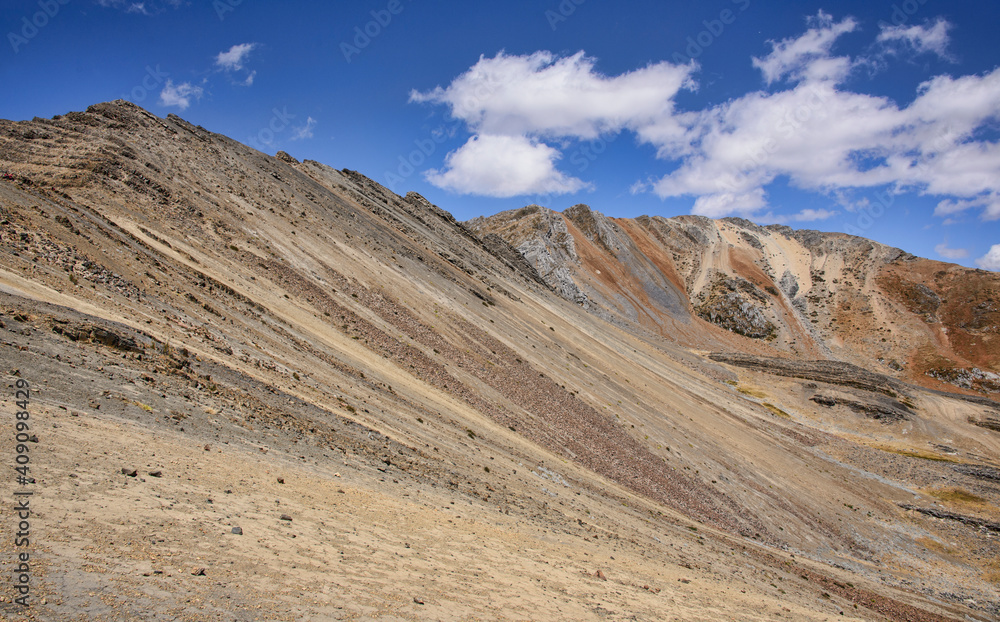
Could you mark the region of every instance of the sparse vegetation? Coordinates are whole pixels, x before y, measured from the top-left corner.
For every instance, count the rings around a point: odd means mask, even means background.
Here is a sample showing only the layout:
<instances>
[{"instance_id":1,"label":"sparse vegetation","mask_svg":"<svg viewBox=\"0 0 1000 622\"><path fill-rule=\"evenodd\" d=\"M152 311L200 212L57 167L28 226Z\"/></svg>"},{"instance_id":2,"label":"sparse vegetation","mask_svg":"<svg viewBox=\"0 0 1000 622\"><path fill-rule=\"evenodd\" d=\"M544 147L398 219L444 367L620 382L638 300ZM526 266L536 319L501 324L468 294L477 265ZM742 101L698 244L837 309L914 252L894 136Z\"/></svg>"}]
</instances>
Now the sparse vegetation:
<instances>
[{"instance_id":1,"label":"sparse vegetation","mask_svg":"<svg viewBox=\"0 0 1000 622\"><path fill-rule=\"evenodd\" d=\"M922 449L892 446L892 445L881 444L873 446L877 449L887 452L909 457L933 461L959 463L960 461L952 457L940 453Z\"/></svg>"},{"instance_id":2,"label":"sparse vegetation","mask_svg":"<svg viewBox=\"0 0 1000 622\"><path fill-rule=\"evenodd\" d=\"M962 507L973 510L980 509L985 509L991 506L986 499L975 494L961 487L955 486L950 486L924 490L926 494L948 504Z\"/></svg>"},{"instance_id":3,"label":"sparse vegetation","mask_svg":"<svg viewBox=\"0 0 1000 622\"><path fill-rule=\"evenodd\" d=\"M738 386L737 391L742 394L761 399L767 398L769 396L762 391L754 387L750 386Z\"/></svg>"},{"instance_id":4,"label":"sparse vegetation","mask_svg":"<svg viewBox=\"0 0 1000 622\"><path fill-rule=\"evenodd\" d=\"M787 419L791 419L791 416L786 412L774 405L770 403L764 402L763 406L775 415L781 418Z\"/></svg>"}]
</instances>

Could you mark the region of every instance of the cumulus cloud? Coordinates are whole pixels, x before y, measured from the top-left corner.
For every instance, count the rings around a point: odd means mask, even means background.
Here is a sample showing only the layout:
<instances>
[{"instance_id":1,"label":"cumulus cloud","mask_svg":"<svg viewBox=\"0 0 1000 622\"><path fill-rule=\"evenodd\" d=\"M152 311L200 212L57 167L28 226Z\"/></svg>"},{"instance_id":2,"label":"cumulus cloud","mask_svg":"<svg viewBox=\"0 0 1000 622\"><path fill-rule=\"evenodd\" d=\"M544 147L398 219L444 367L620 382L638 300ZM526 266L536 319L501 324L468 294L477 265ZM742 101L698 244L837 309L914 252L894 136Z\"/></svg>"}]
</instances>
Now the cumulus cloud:
<instances>
[{"instance_id":1,"label":"cumulus cloud","mask_svg":"<svg viewBox=\"0 0 1000 622\"><path fill-rule=\"evenodd\" d=\"M591 140L627 129L638 131L644 129L666 141L683 133L683 128L673 120L673 98L680 89L693 87L690 77L695 65L675 65L663 62L617 76L605 76L595 70L595 60L581 52L569 57L559 58L547 51L523 56L512 56L501 53L492 58L481 57L479 62L445 88L439 87L427 92L411 91L410 101L443 104L451 109L452 116L464 122L475 135L466 145L448 156L445 170L428 175L430 182L456 191L493 196L516 196L515 188L530 193L571 193L588 185L559 173L554 164L560 153L541 140ZM501 161L516 165L513 170L501 172L489 170ZM516 154L528 157L533 166L523 166L509 158ZM501 149L502 153L494 156L487 147ZM472 176L461 181L463 172Z\"/></svg>"},{"instance_id":2,"label":"cumulus cloud","mask_svg":"<svg viewBox=\"0 0 1000 622\"><path fill-rule=\"evenodd\" d=\"M1000 193L996 192L992 192L983 196L972 199L964 200L947 199L939 202L935 209L935 216L948 217L972 209L982 209L981 219L985 221L1000 220Z\"/></svg>"},{"instance_id":3,"label":"cumulus cloud","mask_svg":"<svg viewBox=\"0 0 1000 622\"><path fill-rule=\"evenodd\" d=\"M989 250L986 255L975 260L976 265L982 269L994 271L1000 271L1000 244L994 244Z\"/></svg>"},{"instance_id":4,"label":"cumulus cloud","mask_svg":"<svg viewBox=\"0 0 1000 622\"><path fill-rule=\"evenodd\" d=\"M175 106L185 111L190 105L192 99L199 100L203 94L203 89L186 82L175 85L172 80L168 79L165 86L160 95L160 103L164 106Z\"/></svg>"},{"instance_id":5,"label":"cumulus cloud","mask_svg":"<svg viewBox=\"0 0 1000 622\"><path fill-rule=\"evenodd\" d=\"M479 62L445 88L439 87L425 93L414 91L410 93L410 102L429 102L449 105L453 116L464 121L477 133L514 136L531 134L544 137L594 139L605 133L646 124L671 114L673 107L672 99L680 89L693 87L690 77L694 65L675 65L663 62L617 76L604 76L595 70L595 60L580 52L570 57L558 58L549 52L538 52L525 56L511 56L501 53L493 58L480 58Z\"/></svg>"},{"instance_id":6,"label":"cumulus cloud","mask_svg":"<svg viewBox=\"0 0 1000 622\"><path fill-rule=\"evenodd\" d=\"M221 52L216 56L215 65L221 69L229 71L234 71L243 70L245 62L251 51L256 47L256 43L246 43L234 45L227 51Z\"/></svg>"},{"instance_id":7,"label":"cumulus cloud","mask_svg":"<svg viewBox=\"0 0 1000 622\"><path fill-rule=\"evenodd\" d=\"M935 246L934 249L938 255L947 259L961 259L969 256L969 251L966 249L957 249L949 248L946 243L942 243Z\"/></svg>"},{"instance_id":8,"label":"cumulus cloud","mask_svg":"<svg viewBox=\"0 0 1000 622\"><path fill-rule=\"evenodd\" d=\"M895 26L883 25L876 41L887 46L890 52L895 52L900 47L906 47L918 53L932 53L947 60L953 60L946 49L950 42L949 31L952 26L948 21L940 18L932 25L916 25L908 27L904 25Z\"/></svg>"},{"instance_id":9,"label":"cumulus cloud","mask_svg":"<svg viewBox=\"0 0 1000 622\"><path fill-rule=\"evenodd\" d=\"M310 116L304 126L293 127L293 134L291 138L292 141L313 138L314 134L313 130L317 124L316 120Z\"/></svg>"},{"instance_id":10,"label":"cumulus cloud","mask_svg":"<svg viewBox=\"0 0 1000 622\"><path fill-rule=\"evenodd\" d=\"M463 146L446 157L444 170L430 170L425 177L435 186L455 192L504 198L532 194L559 194L575 192L590 187L584 181L564 175L555 168L555 162L561 155L556 149L521 136L513 136L482 134L473 137Z\"/></svg>"},{"instance_id":11,"label":"cumulus cloud","mask_svg":"<svg viewBox=\"0 0 1000 622\"><path fill-rule=\"evenodd\" d=\"M736 214L752 216L768 211L768 189L777 179L799 189L823 193L848 212L864 205L850 196L860 190L925 194L942 199L936 214L944 217L975 208L984 220L1000 219L1000 145L984 131L1000 120L1000 68L982 75L936 76L919 85L905 106L887 97L857 92L844 86L855 68L867 61L837 54L838 41L860 28L852 17L838 20L823 11L808 19L804 35L771 42L771 53L750 60L768 86L705 109L681 110L675 102L679 92L696 89L697 64L654 63L619 75L603 75L583 52L561 58L547 51L518 56L502 54L480 60L445 87L410 92L410 102L445 105L474 137L447 157L444 168L427 176L430 182L457 192L502 196L562 188L565 193L588 186L585 181L561 174L556 167L562 151L575 142L630 132L666 162L669 173L634 183L632 192L652 192L663 198L692 197L694 213L715 217ZM941 20L923 26L883 27L876 43L942 54L947 53L949 22ZM832 210L807 210L783 218L792 221L832 217Z\"/></svg>"},{"instance_id":12,"label":"cumulus cloud","mask_svg":"<svg viewBox=\"0 0 1000 622\"><path fill-rule=\"evenodd\" d=\"M919 86L914 101L904 108L887 98L852 92L839 86L846 74L834 68L851 66L851 61L829 56L835 39L855 27L850 20L835 23L822 13L803 37L774 44L772 55L754 61L768 82L789 75L788 89L754 92L701 112L686 134L693 142L684 150L662 153L663 157L680 161L680 167L651 186L660 197L694 196L696 214L713 215L729 204L733 213L751 214L763 206L762 191L778 177L788 178L795 187L839 196L846 189L890 187L892 192L916 191L920 193L956 197L958 204L939 207L939 215L953 212L960 206L982 206L984 219L1000 218L1000 174L1000 145L975 138L976 131L1000 118L1000 69L984 75L934 77Z\"/></svg>"},{"instance_id":13,"label":"cumulus cloud","mask_svg":"<svg viewBox=\"0 0 1000 622\"><path fill-rule=\"evenodd\" d=\"M812 27L804 34L796 38L785 39L779 42L770 41L772 52L764 58L753 58L753 65L761 71L767 83L770 84L787 76L797 79L843 78L850 68L850 60L846 58L834 58L830 55L833 45L841 35L854 31L857 27L857 22L850 17L835 24L832 17L821 10L817 16L809 18L808 23Z\"/></svg>"},{"instance_id":14,"label":"cumulus cloud","mask_svg":"<svg viewBox=\"0 0 1000 622\"><path fill-rule=\"evenodd\" d=\"M839 212L835 210L819 209L810 209L804 209L797 213L783 218L783 220L790 222L811 222L825 220L837 215Z\"/></svg>"}]
</instances>

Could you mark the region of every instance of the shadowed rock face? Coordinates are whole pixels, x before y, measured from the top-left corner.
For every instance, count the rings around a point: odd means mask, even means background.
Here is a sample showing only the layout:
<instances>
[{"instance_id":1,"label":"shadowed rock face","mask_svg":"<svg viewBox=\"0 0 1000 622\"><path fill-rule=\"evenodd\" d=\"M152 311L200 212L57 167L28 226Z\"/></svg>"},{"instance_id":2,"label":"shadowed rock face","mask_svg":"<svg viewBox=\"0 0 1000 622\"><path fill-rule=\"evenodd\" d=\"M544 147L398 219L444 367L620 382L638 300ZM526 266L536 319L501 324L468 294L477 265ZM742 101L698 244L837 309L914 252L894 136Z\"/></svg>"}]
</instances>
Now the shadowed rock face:
<instances>
[{"instance_id":1,"label":"shadowed rock face","mask_svg":"<svg viewBox=\"0 0 1000 622\"><path fill-rule=\"evenodd\" d=\"M24 378L37 387L38 442L51 511L73 528L49 529L50 583L66 591L42 616L103 615L91 594L112 584L136 594L122 614L134 620L168 616L200 598L226 617L253 607L268 619L323 618L344 605L343 617L496 617L498 601L518 619L607 619L606 603L639 619L733 619L752 607L756 618L826 619L851 606L896 620L938 620L1000 611L992 596L988 563L1000 554L996 544L941 530L926 515L904 516L896 505L939 483L969 487L982 504L953 513L985 520L995 506L996 404L978 395L958 401L878 373L868 350L915 370L901 346L936 329L931 371L960 361L973 377L989 380L995 325L991 276L915 259L860 239L700 217L612 219L579 204L561 215L536 205L463 224L417 193L398 195L363 175L281 153L271 157L170 115L164 120L124 101L52 118L0 124L0 207L0 358L10 386ZM910 590L910 568L928 569L928 584L904 606L884 585ZM919 546L915 532L959 545L940 557ZM595 560L612 591L594 592ZM710 358L662 338L728 354ZM292 592L311 594L288 612ZM120 567L124 570L93 576L92 567ZM481 576L498 577L484 596ZM3 395L1 407L14 411L13 395ZM920 459L944 443L949 453ZM832 354L858 363L817 360ZM400 610L412 600L425 610Z\"/></svg>"},{"instance_id":2,"label":"shadowed rock face","mask_svg":"<svg viewBox=\"0 0 1000 622\"><path fill-rule=\"evenodd\" d=\"M1000 275L927 260L857 237L771 225L764 228L742 218L709 219L695 216L612 219L579 204L561 214L535 206L470 221L467 225L478 233L500 235L521 250L548 283L564 296L623 325L638 326L684 344L773 355L834 358L893 374L930 387L997 393L997 387L986 374L1000 372Z\"/></svg>"}]
</instances>

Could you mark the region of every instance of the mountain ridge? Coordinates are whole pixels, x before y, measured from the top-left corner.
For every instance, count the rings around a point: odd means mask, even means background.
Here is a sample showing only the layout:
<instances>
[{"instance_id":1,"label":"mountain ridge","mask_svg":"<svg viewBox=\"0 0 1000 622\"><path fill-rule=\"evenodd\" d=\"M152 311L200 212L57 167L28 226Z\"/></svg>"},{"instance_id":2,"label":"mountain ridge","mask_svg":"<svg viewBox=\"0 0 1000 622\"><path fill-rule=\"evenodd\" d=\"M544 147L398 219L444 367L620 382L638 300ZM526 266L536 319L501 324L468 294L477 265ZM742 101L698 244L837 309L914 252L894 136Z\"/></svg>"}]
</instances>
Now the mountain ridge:
<instances>
[{"instance_id":1,"label":"mountain ridge","mask_svg":"<svg viewBox=\"0 0 1000 622\"><path fill-rule=\"evenodd\" d=\"M995 328L1000 321L994 301L1000 293L1000 279L995 273L922 259L902 250L846 234L793 229L783 225L760 226L740 217L715 220L697 216L609 218L581 204L560 213L533 205L466 222L474 231L500 235L518 248L563 296L620 322L640 326L687 345L706 347L700 337L718 327L747 339L718 337L714 346L798 358L831 358L873 368L933 388L945 388L942 378L999 372ZM947 299L963 295L961 305L982 311L971 319ZM857 338L858 329L879 331L881 341L873 344ZM954 390L969 389L960 382L946 388ZM700 335L691 335L690 324L697 323ZM968 347L979 338L983 347Z\"/></svg>"}]
</instances>

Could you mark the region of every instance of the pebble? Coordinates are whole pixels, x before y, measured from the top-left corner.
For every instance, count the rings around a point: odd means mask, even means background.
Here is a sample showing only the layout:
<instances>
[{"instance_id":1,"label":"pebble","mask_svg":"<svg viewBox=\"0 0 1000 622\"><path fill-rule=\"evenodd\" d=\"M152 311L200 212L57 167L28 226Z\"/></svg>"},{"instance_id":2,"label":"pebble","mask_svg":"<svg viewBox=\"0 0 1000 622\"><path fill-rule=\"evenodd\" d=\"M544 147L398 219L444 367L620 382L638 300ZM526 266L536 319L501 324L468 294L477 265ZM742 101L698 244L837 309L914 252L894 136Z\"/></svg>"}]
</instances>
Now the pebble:
<instances>
[{"instance_id":1,"label":"pebble","mask_svg":"<svg viewBox=\"0 0 1000 622\"><path fill-rule=\"evenodd\" d=\"M126 467L121 468L121 473L129 477L136 477L137 475L137 470L135 469L130 469Z\"/></svg>"},{"instance_id":2,"label":"pebble","mask_svg":"<svg viewBox=\"0 0 1000 622\"><path fill-rule=\"evenodd\" d=\"M293 520L292 517L286 514L282 514L280 517L280 520L287 521L291 521Z\"/></svg>"},{"instance_id":3,"label":"pebble","mask_svg":"<svg viewBox=\"0 0 1000 622\"><path fill-rule=\"evenodd\" d=\"M192 569L191 574L194 576L205 576L206 574L206 568L202 567Z\"/></svg>"},{"instance_id":4,"label":"pebble","mask_svg":"<svg viewBox=\"0 0 1000 622\"><path fill-rule=\"evenodd\" d=\"M162 477L162 471L160 470L154 470L156 471L152 471L148 472L149 476L158 478Z\"/></svg>"},{"instance_id":5,"label":"pebble","mask_svg":"<svg viewBox=\"0 0 1000 622\"><path fill-rule=\"evenodd\" d=\"M243 531L241 527L237 526L233 526L231 532L235 535L243 535Z\"/></svg>"},{"instance_id":6,"label":"pebble","mask_svg":"<svg viewBox=\"0 0 1000 622\"><path fill-rule=\"evenodd\" d=\"M285 482L283 477L279 477L278 476L277 481L279 484L284 484Z\"/></svg>"}]
</instances>

